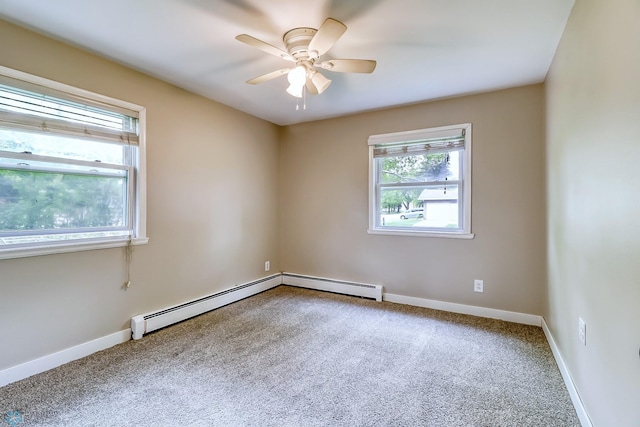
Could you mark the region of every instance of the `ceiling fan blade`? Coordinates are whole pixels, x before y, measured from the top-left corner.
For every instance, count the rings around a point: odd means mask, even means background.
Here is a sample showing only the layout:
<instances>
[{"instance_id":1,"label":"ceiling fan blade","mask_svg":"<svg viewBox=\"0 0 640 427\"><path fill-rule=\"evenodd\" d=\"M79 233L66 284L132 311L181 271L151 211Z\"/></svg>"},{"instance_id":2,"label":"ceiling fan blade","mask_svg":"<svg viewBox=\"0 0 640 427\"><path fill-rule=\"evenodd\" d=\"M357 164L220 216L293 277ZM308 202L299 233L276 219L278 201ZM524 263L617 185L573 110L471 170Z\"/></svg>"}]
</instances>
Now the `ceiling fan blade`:
<instances>
[{"instance_id":1,"label":"ceiling fan blade","mask_svg":"<svg viewBox=\"0 0 640 427\"><path fill-rule=\"evenodd\" d=\"M286 68L278 70L259 76L247 81L247 83L252 84L258 84L278 77L286 74L292 69L290 68Z\"/></svg>"},{"instance_id":2,"label":"ceiling fan blade","mask_svg":"<svg viewBox=\"0 0 640 427\"><path fill-rule=\"evenodd\" d=\"M268 53L289 61L295 62L295 59L285 51L263 41L246 34L242 34L237 36L236 35L236 40L244 43L250 46L255 47Z\"/></svg>"},{"instance_id":3,"label":"ceiling fan blade","mask_svg":"<svg viewBox=\"0 0 640 427\"><path fill-rule=\"evenodd\" d=\"M377 65L376 61L372 60L350 59L332 59L316 64L320 68L335 72L360 73L372 73Z\"/></svg>"},{"instance_id":4,"label":"ceiling fan blade","mask_svg":"<svg viewBox=\"0 0 640 427\"><path fill-rule=\"evenodd\" d=\"M341 22L331 18L327 18L318 30L309 44L308 49L310 56L316 58L322 55L328 51L344 33L347 29L346 25Z\"/></svg>"}]
</instances>

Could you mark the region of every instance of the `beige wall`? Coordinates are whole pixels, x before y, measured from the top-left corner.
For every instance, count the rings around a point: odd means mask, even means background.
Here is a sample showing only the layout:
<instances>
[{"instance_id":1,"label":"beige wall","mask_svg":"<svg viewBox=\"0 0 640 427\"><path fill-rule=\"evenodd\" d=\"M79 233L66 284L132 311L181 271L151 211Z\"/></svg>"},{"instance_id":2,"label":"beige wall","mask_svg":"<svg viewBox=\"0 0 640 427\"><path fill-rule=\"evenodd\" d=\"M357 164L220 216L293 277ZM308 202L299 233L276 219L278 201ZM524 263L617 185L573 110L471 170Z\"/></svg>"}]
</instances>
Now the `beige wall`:
<instances>
[{"instance_id":1,"label":"beige wall","mask_svg":"<svg viewBox=\"0 0 640 427\"><path fill-rule=\"evenodd\" d=\"M548 261L548 308L545 316L588 412L595 426L640 427L640 331L640 227L638 223L640 208L640 29L637 20L640 15L640 3L636 0L577 0L547 79L546 92L547 101ZM587 346L578 341L577 326L580 315L587 323Z\"/></svg>"},{"instance_id":2,"label":"beige wall","mask_svg":"<svg viewBox=\"0 0 640 427\"><path fill-rule=\"evenodd\" d=\"M147 231L151 241L148 245L135 247L131 269L133 287L126 291L120 288L126 277L123 249L101 250L0 261L0 334L3 344L0 351L0 369L5 368L125 329L131 316L194 298L264 276L264 260L271 260L272 271L279 271L279 217L278 202L279 127L200 97L100 58L0 21L0 64L147 107L147 172L148 206Z\"/></svg>"},{"instance_id":3,"label":"beige wall","mask_svg":"<svg viewBox=\"0 0 640 427\"><path fill-rule=\"evenodd\" d=\"M281 146L281 192L282 266L285 271L341 279L383 284L386 292L403 295L540 315L543 309L545 270L544 128L543 117L544 90L542 84L525 87L292 126L284 128ZM472 220L474 240L368 235L368 152L367 139L369 135L461 123L472 122L473 187ZM473 292L473 279L484 279L485 290L483 294Z\"/></svg>"}]
</instances>

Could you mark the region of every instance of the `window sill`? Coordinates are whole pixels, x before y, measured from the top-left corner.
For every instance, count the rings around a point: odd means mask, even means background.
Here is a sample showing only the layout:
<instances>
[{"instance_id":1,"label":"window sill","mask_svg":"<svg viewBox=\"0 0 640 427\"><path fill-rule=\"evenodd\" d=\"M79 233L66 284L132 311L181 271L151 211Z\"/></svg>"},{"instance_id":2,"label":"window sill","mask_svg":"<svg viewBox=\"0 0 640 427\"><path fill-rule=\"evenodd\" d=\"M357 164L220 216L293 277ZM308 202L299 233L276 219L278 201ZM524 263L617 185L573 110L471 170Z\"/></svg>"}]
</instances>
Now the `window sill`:
<instances>
[{"instance_id":1,"label":"window sill","mask_svg":"<svg viewBox=\"0 0 640 427\"><path fill-rule=\"evenodd\" d=\"M128 239L117 238L116 239L93 240L82 242L66 242L52 243L45 245L35 245L6 248L0 248L0 260L18 258L56 254L102 249L125 247L130 243ZM133 245L143 245L148 243L149 239L145 237L143 238L136 238L131 240Z\"/></svg>"},{"instance_id":2,"label":"window sill","mask_svg":"<svg viewBox=\"0 0 640 427\"><path fill-rule=\"evenodd\" d=\"M476 236L472 233L458 232L448 232L426 231L393 230L368 229L368 234L384 235L405 236L422 237L441 238L464 239L468 240L472 239Z\"/></svg>"}]
</instances>

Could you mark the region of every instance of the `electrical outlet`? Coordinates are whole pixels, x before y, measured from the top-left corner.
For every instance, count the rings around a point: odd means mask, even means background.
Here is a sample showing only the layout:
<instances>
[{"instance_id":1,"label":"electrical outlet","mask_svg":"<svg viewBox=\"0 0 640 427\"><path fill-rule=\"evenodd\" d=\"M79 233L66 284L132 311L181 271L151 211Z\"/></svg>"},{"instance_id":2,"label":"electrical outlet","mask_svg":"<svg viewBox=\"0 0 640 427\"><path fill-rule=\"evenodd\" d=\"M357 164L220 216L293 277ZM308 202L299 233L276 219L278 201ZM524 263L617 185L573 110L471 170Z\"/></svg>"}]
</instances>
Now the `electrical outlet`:
<instances>
[{"instance_id":1,"label":"electrical outlet","mask_svg":"<svg viewBox=\"0 0 640 427\"><path fill-rule=\"evenodd\" d=\"M479 280L478 279L474 280L474 292L477 292L482 293L483 291L483 280Z\"/></svg>"},{"instance_id":2,"label":"electrical outlet","mask_svg":"<svg viewBox=\"0 0 640 427\"><path fill-rule=\"evenodd\" d=\"M265 272L269 271L270 269L270 261L266 261L265 264Z\"/></svg>"},{"instance_id":3,"label":"electrical outlet","mask_svg":"<svg viewBox=\"0 0 640 427\"><path fill-rule=\"evenodd\" d=\"M583 319L579 317L578 322L578 336L581 343L586 346L586 325Z\"/></svg>"}]
</instances>

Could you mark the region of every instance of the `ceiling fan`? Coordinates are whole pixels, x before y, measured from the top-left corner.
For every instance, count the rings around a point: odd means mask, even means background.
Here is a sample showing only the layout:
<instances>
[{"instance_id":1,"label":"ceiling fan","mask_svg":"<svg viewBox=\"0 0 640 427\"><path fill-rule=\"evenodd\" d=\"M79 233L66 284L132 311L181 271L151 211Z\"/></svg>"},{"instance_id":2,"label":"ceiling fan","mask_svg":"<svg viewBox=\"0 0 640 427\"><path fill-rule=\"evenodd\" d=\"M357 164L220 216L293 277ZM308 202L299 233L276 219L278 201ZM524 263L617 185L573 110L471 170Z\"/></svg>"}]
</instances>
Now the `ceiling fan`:
<instances>
[{"instance_id":1,"label":"ceiling fan","mask_svg":"<svg viewBox=\"0 0 640 427\"><path fill-rule=\"evenodd\" d=\"M310 94L322 94L332 82L316 69L321 69L334 72L357 73L372 73L376 66L376 61L359 59L329 59L319 62L320 57L328 51L346 31L346 25L335 19L327 18L318 30L306 27L294 28L284 34L283 39L286 51L246 34L237 35L236 40L296 64L289 67L280 69L254 78L246 82L250 84L258 84L278 77L287 74L290 85L286 92L296 97L301 98L305 87Z\"/></svg>"}]
</instances>

